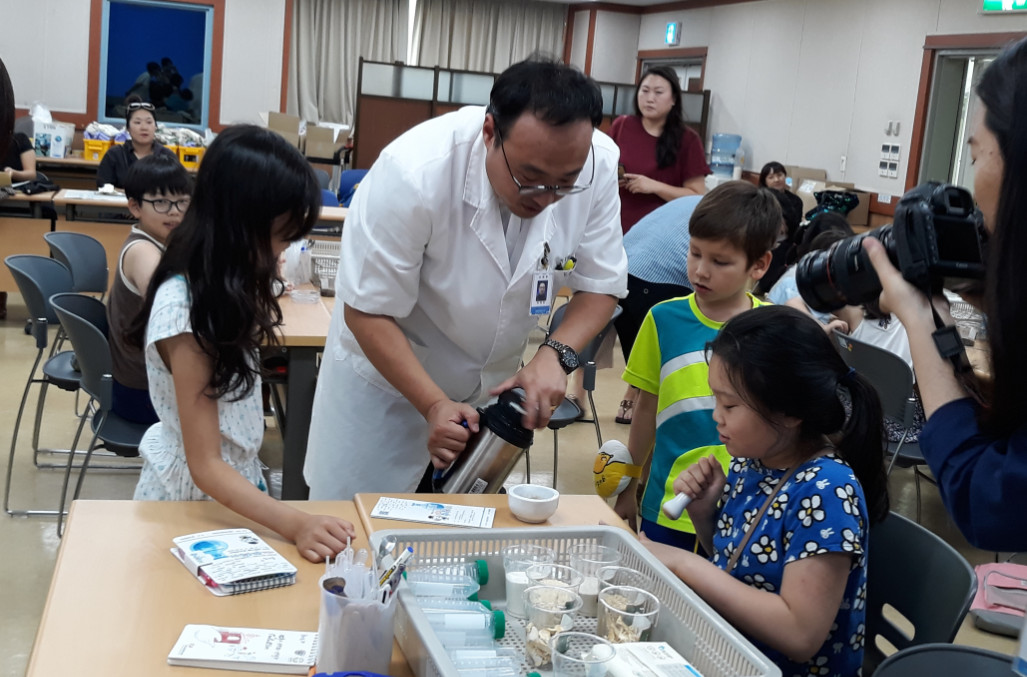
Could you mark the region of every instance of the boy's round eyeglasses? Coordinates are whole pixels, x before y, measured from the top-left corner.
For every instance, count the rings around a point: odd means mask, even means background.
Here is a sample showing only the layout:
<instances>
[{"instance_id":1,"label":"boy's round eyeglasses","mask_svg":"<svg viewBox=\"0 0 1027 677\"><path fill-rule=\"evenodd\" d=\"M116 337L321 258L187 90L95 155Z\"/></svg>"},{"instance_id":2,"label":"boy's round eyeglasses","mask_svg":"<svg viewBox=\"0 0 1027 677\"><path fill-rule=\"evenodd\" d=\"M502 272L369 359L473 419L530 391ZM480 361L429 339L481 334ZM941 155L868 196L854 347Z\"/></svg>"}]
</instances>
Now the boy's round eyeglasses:
<instances>
[{"instance_id":1,"label":"boy's round eyeglasses","mask_svg":"<svg viewBox=\"0 0 1027 677\"><path fill-rule=\"evenodd\" d=\"M141 201L151 204L155 212L162 214L168 214L174 206L180 213L184 213L189 207L191 201L190 197L177 200L159 199L146 199L144 197Z\"/></svg>"},{"instance_id":2,"label":"boy's round eyeglasses","mask_svg":"<svg viewBox=\"0 0 1027 677\"><path fill-rule=\"evenodd\" d=\"M504 160L511 178L517 187L519 195L533 196L551 192L561 197L582 192L590 188L594 180L595 166L594 146L590 145L590 155L592 159L592 170L591 177L588 183L583 185L522 185L514 175L505 152L505 147L499 127L494 126Z\"/></svg>"}]
</instances>

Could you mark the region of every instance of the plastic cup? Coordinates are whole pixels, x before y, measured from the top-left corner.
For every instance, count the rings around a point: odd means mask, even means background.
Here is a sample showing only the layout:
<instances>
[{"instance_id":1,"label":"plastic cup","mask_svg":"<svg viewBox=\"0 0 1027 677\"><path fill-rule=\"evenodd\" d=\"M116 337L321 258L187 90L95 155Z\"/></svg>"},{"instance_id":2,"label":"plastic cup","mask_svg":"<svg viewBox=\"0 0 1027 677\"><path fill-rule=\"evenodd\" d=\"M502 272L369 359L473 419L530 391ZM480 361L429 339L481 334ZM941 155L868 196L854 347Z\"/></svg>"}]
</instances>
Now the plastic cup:
<instances>
[{"instance_id":1,"label":"plastic cup","mask_svg":"<svg viewBox=\"0 0 1027 677\"><path fill-rule=\"evenodd\" d=\"M635 569L623 566L602 566L596 572L600 592L610 586L628 586L648 590L654 590L654 582L652 578Z\"/></svg>"},{"instance_id":2,"label":"plastic cup","mask_svg":"<svg viewBox=\"0 0 1027 677\"><path fill-rule=\"evenodd\" d=\"M564 632L551 639L553 671L554 677L605 677L609 674L608 667L616 655L616 650L612 644L601 638L591 634L579 632Z\"/></svg>"},{"instance_id":3,"label":"plastic cup","mask_svg":"<svg viewBox=\"0 0 1027 677\"><path fill-rule=\"evenodd\" d=\"M526 571L530 586L541 585L563 587L568 588L577 593L584 578L580 572L570 566L550 563L537 563L529 567Z\"/></svg>"},{"instance_id":4,"label":"plastic cup","mask_svg":"<svg viewBox=\"0 0 1027 677\"><path fill-rule=\"evenodd\" d=\"M531 665L537 668L551 664L551 638L560 633L573 630L575 618L581 607L581 599L577 593L566 587L544 586L532 586L525 591L524 601L528 620L525 630L526 655Z\"/></svg>"},{"instance_id":5,"label":"plastic cup","mask_svg":"<svg viewBox=\"0 0 1027 677\"><path fill-rule=\"evenodd\" d=\"M600 591L598 598L598 635L614 644L650 641L653 630L657 623L661 604L653 594L638 588L627 586L612 586Z\"/></svg>"},{"instance_id":6,"label":"plastic cup","mask_svg":"<svg viewBox=\"0 0 1027 677\"><path fill-rule=\"evenodd\" d=\"M578 590L583 602L581 614L588 617L595 617L597 613L597 598L600 587L597 575L598 570L605 566L617 565L621 561L622 555L618 550L612 547L593 544L578 544L569 549L569 565L581 573L584 578Z\"/></svg>"},{"instance_id":7,"label":"plastic cup","mask_svg":"<svg viewBox=\"0 0 1027 677\"><path fill-rule=\"evenodd\" d=\"M523 544L514 544L502 549L501 554L503 558L506 586L506 610L508 614L518 617L524 617L524 591L531 585L527 575L527 569L538 563L551 563L555 561L556 555L552 549L542 546Z\"/></svg>"}]
</instances>

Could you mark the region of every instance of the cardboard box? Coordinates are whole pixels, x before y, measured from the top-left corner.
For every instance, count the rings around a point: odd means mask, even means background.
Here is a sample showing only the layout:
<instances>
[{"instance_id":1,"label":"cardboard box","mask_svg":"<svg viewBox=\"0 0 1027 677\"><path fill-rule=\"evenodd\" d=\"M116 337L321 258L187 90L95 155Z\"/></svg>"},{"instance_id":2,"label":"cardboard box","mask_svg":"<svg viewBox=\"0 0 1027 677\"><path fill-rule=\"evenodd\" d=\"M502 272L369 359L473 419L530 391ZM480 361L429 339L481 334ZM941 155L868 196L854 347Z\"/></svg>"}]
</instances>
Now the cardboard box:
<instances>
[{"instance_id":1,"label":"cardboard box","mask_svg":"<svg viewBox=\"0 0 1027 677\"><path fill-rule=\"evenodd\" d=\"M829 182L826 187L827 190L842 190L857 195L859 202L857 206L847 215L847 219L850 224L855 227L864 227L868 225L870 200L871 195L869 192L861 190L855 188L854 184L845 182Z\"/></svg>"},{"instance_id":2,"label":"cardboard box","mask_svg":"<svg viewBox=\"0 0 1027 677\"><path fill-rule=\"evenodd\" d=\"M35 122L33 126L33 134L35 154L38 156L54 158L62 158L70 156L76 128L71 123L51 122Z\"/></svg>"},{"instance_id":3,"label":"cardboard box","mask_svg":"<svg viewBox=\"0 0 1027 677\"><path fill-rule=\"evenodd\" d=\"M336 152L346 144L349 136L348 128L342 129L320 126L308 123L306 127L306 132L304 146L304 154L310 158L331 160Z\"/></svg>"},{"instance_id":4,"label":"cardboard box","mask_svg":"<svg viewBox=\"0 0 1027 677\"><path fill-rule=\"evenodd\" d=\"M300 118L298 117L276 112L267 112L268 128L277 133L287 140L293 146L300 148Z\"/></svg>"},{"instance_id":5,"label":"cardboard box","mask_svg":"<svg viewBox=\"0 0 1027 677\"><path fill-rule=\"evenodd\" d=\"M798 166L785 165L788 185L793 193L798 193L799 188L805 180L823 182L827 182L827 175L825 170Z\"/></svg>"}]
</instances>

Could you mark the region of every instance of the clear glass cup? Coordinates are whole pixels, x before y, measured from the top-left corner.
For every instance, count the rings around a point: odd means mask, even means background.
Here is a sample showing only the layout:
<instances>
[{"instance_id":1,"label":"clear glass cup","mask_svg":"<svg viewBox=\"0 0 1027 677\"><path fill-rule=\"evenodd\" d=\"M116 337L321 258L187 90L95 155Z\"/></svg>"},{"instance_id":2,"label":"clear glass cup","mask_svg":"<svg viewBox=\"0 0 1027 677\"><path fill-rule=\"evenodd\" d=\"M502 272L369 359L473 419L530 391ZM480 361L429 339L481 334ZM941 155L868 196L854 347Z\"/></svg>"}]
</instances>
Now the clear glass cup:
<instances>
[{"instance_id":1,"label":"clear glass cup","mask_svg":"<svg viewBox=\"0 0 1027 677\"><path fill-rule=\"evenodd\" d=\"M553 586L532 586L525 591L524 601L527 617L525 633L526 656L530 664L537 668L551 664L551 638L560 633L573 630L575 619L581 607L582 601L578 594L569 588Z\"/></svg>"},{"instance_id":2,"label":"clear glass cup","mask_svg":"<svg viewBox=\"0 0 1027 677\"><path fill-rule=\"evenodd\" d=\"M526 573L528 568L535 564L542 563L551 563L555 561L556 555L552 549L542 546L523 544L514 544L501 549L505 574L506 590L506 610L508 614L517 617L524 617L524 591L531 585Z\"/></svg>"},{"instance_id":3,"label":"clear glass cup","mask_svg":"<svg viewBox=\"0 0 1027 677\"><path fill-rule=\"evenodd\" d=\"M616 650L610 643L598 636L581 632L564 632L551 639L552 660L554 677L605 677L609 674L608 667L616 655Z\"/></svg>"},{"instance_id":4,"label":"clear glass cup","mask_svg":"<svg viewBox=\"0 0 1027 677\"><path fill-rule=\"evenodd\" d=\"M655 584L652 578L635 569L624 566L605 566L598 569L596 573L600 592L610 586L627 586L639 588L645 590L653 590Z\"/></svg>"},{"instance_id":5,"label":"clear glass cup","mask_svg":"<svg viewBox=\"0 0 1027 677\"><path fill-rule=\"evenodd\" d=\"M550 563L537 563L529 567L526 572L530 585L545 585L569 588L577 593L584 578L580 572L570 566Z\"/></svg>"},{"instance_id":6,"label":"clear glass cup","mask_svg":"<svg viewBox=\"0 0 1027 677\"><path fill-rule=\"evenodd\" d=\"M617 565L621 562L622 554L618 550L612 547L595 544L578 544L568 549L569 565L583 575L583 580L578 590L583 602L581 615L594 618L597 614L597 598L600 587L597 572L601 567Z\"/></svg>"},{"instance_id":7,"label":"clear glass cup","mask_svg":"<svg viewBox=\"0 0 1027 677\"><path fill-rule=\"evenodd\" d=\"M660 610L660 602L651 592L630 586L610 586L601 591L598 596L598 624L597 635L613 643L645 642L651 640L652 631L656 626Z\"/></svg>"}]
</instances>

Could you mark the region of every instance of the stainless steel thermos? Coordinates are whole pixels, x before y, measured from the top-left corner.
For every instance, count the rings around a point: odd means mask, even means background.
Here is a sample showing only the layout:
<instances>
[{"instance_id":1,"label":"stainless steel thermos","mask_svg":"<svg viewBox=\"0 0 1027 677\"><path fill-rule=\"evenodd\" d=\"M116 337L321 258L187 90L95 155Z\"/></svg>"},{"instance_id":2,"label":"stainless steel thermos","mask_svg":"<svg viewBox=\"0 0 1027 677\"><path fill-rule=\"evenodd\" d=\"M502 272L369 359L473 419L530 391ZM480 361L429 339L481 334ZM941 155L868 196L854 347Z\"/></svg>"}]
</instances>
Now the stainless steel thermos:
<instances>
[{"instance_id":1,"label":"stainless steel thermos","mask_svg":"<svg viewBox=\"0 0 1027 677\"><path fill-rule=\"evenodd\" d=\"M533 442L533 432L522 427L523 405L523 391L518 388L501 394L496 402L478 410L480 416L478 433L472 436L466 447L449 469L439 473L434 482L436 493L467 493L474 494L498 492L507 477L521 456Z\"/></svg>"}]
</instances>

